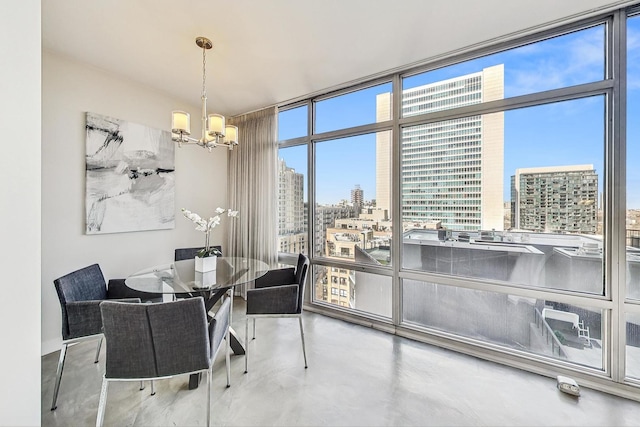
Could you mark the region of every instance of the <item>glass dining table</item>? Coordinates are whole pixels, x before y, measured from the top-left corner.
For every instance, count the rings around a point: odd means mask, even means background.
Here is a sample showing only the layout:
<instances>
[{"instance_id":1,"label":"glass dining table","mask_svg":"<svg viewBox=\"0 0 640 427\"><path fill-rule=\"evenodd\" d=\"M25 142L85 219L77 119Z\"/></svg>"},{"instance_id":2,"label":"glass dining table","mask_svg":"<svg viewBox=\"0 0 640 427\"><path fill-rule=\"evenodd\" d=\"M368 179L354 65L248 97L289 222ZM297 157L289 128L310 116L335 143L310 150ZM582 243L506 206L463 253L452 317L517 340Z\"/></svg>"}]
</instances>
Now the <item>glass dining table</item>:
<instances>
[{"instance_id":1,"label":"glass dining table","mask_svg":"<svg viewBox=\"0 0 640 427\"><path fill-rule=\"evenodd\" d=\"M255 259L240 257L218 257L215 270L204 272L195 271L195 259L177 261L144 269L133 274L125 279L125 286L137 291L160 294L172 299L176 296L185 298L203 296L207 314L223 296L235 287L252 281L264 275L269 269L267 263ZM238 355L245 353L244 345L235 331L230 326L230 345L233 352ZM196 388L198 381L192 378L189 383L189 388ZM231 326L231 318L228 322Z\"/></svg>"}]
</instances>

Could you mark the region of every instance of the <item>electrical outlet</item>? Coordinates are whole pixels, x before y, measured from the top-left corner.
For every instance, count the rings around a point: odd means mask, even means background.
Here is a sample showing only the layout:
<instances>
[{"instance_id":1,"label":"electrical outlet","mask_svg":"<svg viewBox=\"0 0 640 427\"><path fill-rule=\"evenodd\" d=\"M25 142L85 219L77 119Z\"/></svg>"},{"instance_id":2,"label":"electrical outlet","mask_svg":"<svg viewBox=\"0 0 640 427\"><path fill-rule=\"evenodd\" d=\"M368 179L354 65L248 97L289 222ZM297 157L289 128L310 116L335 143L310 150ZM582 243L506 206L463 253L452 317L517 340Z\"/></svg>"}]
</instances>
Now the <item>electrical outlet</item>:
<instances>
[{"instance_id":1,"label":"electrical outlet","mask_svg":"<svg viewBox=\"0 0 640 427\"><path fill-rule=\"evenodd\" d=\"M580 396L580 389L577 383L572 379L568 377L564 376L557 376L557 386L559 390L565 393L576 396Z\"/></svg>"}]
</instances>

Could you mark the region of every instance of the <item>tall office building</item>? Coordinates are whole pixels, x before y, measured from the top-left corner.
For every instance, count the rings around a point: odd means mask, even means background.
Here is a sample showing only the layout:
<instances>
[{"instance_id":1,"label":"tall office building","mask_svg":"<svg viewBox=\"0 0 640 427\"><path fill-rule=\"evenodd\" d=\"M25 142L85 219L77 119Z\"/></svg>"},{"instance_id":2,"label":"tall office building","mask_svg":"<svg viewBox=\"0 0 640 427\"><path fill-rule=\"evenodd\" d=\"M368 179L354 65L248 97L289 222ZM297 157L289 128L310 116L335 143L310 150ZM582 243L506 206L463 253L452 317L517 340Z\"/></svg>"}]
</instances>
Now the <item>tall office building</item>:
<instances>
[{"instance_id":1,"label":"tall office building","mask_svg":"<svg viewBox=\"0 0 640 427\"><path fill-rule=\"evenodd\" d=\"M381 131L376 133L376 207L380 209L385 210L389 213L392 212L391 205L391 158L391 131ZM391 119L391 104L392 106L391 92L381 94L377 95L376 102L376 122L386 121Z\"/></svg>"},{"instance_id":2,"label":"tall office building","mask_svg":"<svg viewBox=\"0 0 640 427\"><path fill-rule=\"evenodd\" d=\"M307 232L304 202L304 175L300 173L295 172L295 169L288 167L283 159L278 159L278 245L279 251L293 253L306 252Z\"/></svg>"},{"instance_id":3,"label":"tall office building","mask_svg":"<svg viewBox=\"0 0 640 427\"><path fill-rule=\"evenodd\" d=\"M458 230L503 229L504 115L500 112L401 128L401 210L403 221L438 221L446 228ZM402 98L402 117L406 117L465 106L504 98L504 66L501 64L486 68L479 72L404 90ZM378 206L386 208L391 204L389 186L391 181L389 167L378 167L376 181L377 189L376 198ZM377 164L390 163L390 133L380 132L377 138ZM377 121L389 120L390 94L380 94L377 100Z\"/></svg>"},{"instance_id":4,"label":"tall office building","mask_svg":"<svg viewBox=\"0 0 640 427\"><path fill-rule=\"evenodd\" d=\"M512 226L517 229L530 230L539 232L576 233L594 234L597 230L597 212L598 176L592 165L568 165L568 166L525 168L516 169L515 175L511 177L511 194L512 206L511 210Z\"/></svg>"}]
</instances>

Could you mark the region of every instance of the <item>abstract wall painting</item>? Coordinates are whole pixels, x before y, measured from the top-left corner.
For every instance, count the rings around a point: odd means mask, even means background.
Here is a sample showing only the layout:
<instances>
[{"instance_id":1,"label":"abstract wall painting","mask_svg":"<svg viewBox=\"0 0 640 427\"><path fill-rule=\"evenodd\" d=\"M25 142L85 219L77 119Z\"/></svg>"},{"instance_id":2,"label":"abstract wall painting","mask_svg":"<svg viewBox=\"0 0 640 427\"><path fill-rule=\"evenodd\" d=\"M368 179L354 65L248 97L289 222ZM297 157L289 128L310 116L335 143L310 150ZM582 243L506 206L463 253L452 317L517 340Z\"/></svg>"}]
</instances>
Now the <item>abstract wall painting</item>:
<instances>
[{"instance_id":1,"label":"abstract wall painting","mask_svg":"<svg viewBox=\"0 0 640 427\"><path fill-rule=\"evenodd\" d=\"M172 142L170 132L151 128L122 120L88 112L86 116L86 234L99 234L175 228L174 192L175 146Z\"/></svg>"}]
</instances>

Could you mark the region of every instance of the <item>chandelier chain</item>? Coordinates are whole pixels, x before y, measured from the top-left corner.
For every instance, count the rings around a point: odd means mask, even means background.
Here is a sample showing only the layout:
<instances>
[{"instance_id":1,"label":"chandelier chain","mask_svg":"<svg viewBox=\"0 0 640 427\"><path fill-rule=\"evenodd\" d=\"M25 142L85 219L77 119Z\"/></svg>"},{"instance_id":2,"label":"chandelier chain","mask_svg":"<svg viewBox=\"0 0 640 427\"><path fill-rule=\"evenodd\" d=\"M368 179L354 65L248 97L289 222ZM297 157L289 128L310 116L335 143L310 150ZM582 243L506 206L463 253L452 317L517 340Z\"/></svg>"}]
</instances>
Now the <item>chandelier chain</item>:
<instances>
[{"instance_id":1,"label":"chandelier chain","mask_svg":"<svg viewBox=\"0 0 640 427\"><path fill-rule=\"evenodd\" d=\"M202 93L203 97L206 97L206 49L204 46L202 50L203 52L203 70L202 89Z\"/></svg>"}]
</instances>

